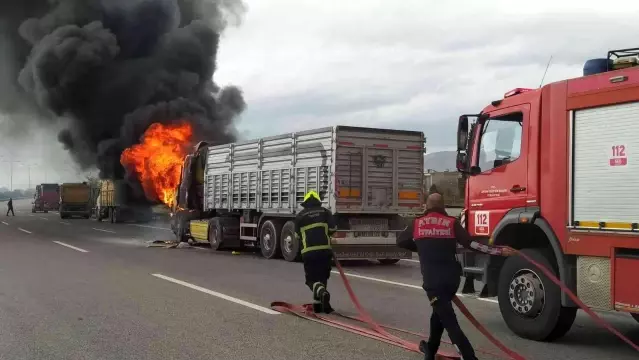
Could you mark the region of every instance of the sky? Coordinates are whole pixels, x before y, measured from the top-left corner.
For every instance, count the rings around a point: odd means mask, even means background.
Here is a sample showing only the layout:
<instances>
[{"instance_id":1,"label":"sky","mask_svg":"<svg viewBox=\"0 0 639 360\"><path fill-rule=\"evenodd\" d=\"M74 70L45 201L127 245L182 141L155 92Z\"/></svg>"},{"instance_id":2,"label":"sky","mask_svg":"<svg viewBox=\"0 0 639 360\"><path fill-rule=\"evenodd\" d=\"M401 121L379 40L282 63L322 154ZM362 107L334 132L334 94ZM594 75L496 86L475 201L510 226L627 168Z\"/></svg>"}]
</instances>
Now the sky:
<instances>
[{"instance_id":1,"label":"sky","mask_svg":"<svg viewBox=\"0 0 639 360\"><path fill-rule=\"evenodd\" d=\"M253 138L330 125L355 125L424 131L427 138L427 152L454 150L456 123L459 114L476 112L511 89L519 87L539 88L548 60L553 57L543 83L579 77L586 59L606 56L608 49L639 47L639 2L622 0L611 2L580 0L517 2L498 0L467 1L389 0L245 0L248 8L242 23L225 31L220 46L215 81L221 85L233 84L242 88L248 107L237 123L242 138ZM77 178L76 172L50 130L33 128L35 147L3 141L0 145L0 186L9 185L7 146L14 149L13 158L31 164L32 177L43 183L46 169L47 181L65 181ZM14 188L28 185L28 166L14 167Z\"/></svg>"}]
</instances>

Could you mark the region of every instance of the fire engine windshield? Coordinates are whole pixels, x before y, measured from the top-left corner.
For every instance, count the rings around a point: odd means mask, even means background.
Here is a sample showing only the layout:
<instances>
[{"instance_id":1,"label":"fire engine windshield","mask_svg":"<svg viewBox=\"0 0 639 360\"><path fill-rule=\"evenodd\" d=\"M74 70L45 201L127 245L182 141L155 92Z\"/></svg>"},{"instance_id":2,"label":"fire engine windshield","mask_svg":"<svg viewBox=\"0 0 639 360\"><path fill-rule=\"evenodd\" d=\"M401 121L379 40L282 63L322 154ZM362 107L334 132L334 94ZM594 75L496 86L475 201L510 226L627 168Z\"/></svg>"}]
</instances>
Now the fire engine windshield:
<instances>
[{"instance_id":1,"label":"fire engine windshield","mask_svg":"<svg viewBox=\"0 0 639 360\"><path fill-rule=\"evenodd\" d=\"M482 128L479 149L479 160L478 164L482 172L490 170L507 163L514 161L520 156L522 129L522 124L523 115L520 113L507 116L508 117L491 118L485 121Z\"/></svg>"}]
</instances>

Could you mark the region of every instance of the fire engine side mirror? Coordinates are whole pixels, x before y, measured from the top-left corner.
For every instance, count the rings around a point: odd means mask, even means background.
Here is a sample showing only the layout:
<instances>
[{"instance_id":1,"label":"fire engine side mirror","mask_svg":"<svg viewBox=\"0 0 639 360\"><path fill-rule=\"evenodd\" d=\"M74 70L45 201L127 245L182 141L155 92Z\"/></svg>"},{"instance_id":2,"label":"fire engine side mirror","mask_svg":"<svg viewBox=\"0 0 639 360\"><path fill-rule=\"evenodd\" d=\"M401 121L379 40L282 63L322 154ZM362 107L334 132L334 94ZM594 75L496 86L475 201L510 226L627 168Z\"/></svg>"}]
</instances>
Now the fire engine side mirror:
<instances>
[{"instance_id":1,"label":"fire engine side mirror","mask_svg":"<svg viewBox=\"0 0 639 360\"><path fill-rule=\"evenodd\" d=\"M467 162L468 158L466 153L462 152L458 152L457 154L456 161L456 167L459 172L465 173L467 169Z\"/></svg>"},{"instance_id":2,"label":"fire engine side mirror","mask_svg":"<svg viewBox=\"0 0 639 360\"><path fill-rule=\"evenodd\" d=\"M460 151L465 150L466 148L468 137L468 127L469 123L468 118L465 114L459 117L457 133L457 150Z\"/></svg>"}]
</instances>

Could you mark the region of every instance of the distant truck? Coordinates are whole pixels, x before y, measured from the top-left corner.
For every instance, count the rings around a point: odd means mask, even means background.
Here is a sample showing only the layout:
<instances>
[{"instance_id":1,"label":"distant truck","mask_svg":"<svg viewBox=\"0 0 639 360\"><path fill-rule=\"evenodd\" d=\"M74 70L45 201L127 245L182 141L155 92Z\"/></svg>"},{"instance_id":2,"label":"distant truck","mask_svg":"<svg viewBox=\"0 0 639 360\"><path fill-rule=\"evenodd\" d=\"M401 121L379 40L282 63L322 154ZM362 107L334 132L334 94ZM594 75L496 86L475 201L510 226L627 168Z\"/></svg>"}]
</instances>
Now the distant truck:
<instances>
[{"instance_id":1,"label":"distant truck","mask_svg":"<svg viewBox=\"0 0 639 360\"><path fill-rule=\"evenodd\" d=\"M112 223L118 223L126 221L148 221L151 217L151 209L145 206L137 206L130 204L128 195L130 191L129 185L123 180L102 180L100 183L100 189L96 204L96 220L101 221L106 219Z\"/></svg>"},{"instance_id":2,"label":"distant truck","mask_svg":"<svg viewBox=\"0 0 639 360\"><path fill-rule=\"evenodd\" d=\"M60 203L59 212L62 219L68 218L74 216L80 216L88 219L91 214L91 188L87 183L83 182L84 183L64 183L60 185Z\"/></svg>"},{"instance_id":3,"label":"distant truck","mask_svg":"<svg viewBox=\"0 0 639 360\"><path fill-rule=\"evenodd\" d=\"M32 213L40 212L44 212L46 213L50 210L59 210L59 200L60 196L59 191L60 188L58 184L41 184L36 186L36 190L34 195L34 199L32 207Z\"/></svg>"},{"instance_id":4,"label":"distant truck","mask_svg":"<svg viewBox=\"0 0 639 360\"><path fill-rule=\"evenodd\" d=\"M335 214L338 228L331 241L337 257L341 259L376 259L385 264L395 263L404 258L411 258L411 253L396 247L396 235L403 229L403 216L415 216L423 211L423 159L425 140L423 132L337 126L270 137L244 142L213 146L203 143L197 145L194 153L186 156L183 166L172 211L171 228L180 241L209 242L212 249L250 247L259 248L265 258L283 257L286 261L297 261L300 257L301 242L295 235L293 218L302 209L300 205L307 191L314 190L320 194L324 206Z\"/></svg>"}]
</instances>

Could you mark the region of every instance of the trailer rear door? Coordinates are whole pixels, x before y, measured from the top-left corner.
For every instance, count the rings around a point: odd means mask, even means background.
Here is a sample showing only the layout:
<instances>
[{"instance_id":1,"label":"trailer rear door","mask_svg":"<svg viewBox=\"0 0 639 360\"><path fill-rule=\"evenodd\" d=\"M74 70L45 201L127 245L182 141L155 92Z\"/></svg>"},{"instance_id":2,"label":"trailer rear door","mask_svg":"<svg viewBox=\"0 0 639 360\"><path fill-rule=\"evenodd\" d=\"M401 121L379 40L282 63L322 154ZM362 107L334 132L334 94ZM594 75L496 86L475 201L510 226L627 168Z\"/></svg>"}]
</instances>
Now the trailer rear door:
<instances>
[{"instance_id":1,"label":"trailer rear door","mask_svg":"<svg viewBox=\"0 0 639 360\"><path fill-rule=\"evenodd\" d=\"M336 132L335 192L336 200L336 209L340 212L399 213L414 213L421 209L423 202L423 159L425 138L422 132L392 130L338 126Z\"/></svg>"}]
</instances>

